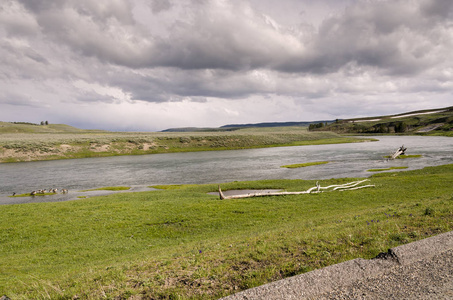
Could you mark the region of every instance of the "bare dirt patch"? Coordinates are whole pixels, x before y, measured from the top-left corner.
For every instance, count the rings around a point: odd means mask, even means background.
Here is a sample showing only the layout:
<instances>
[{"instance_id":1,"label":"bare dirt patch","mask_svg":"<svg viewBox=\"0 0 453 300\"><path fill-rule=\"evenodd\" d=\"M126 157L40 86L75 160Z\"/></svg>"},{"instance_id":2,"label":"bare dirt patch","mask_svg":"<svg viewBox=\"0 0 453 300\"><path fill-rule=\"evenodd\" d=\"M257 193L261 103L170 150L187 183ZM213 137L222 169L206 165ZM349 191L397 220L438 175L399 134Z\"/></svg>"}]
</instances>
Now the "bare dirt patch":
<instances>
[{"instance_id":1,"label":"bare dirt patch","mask_svg":"<svg viewBox=\"0 0 453 300\"><path fill-rule=\"evenodd\" d=\"M48 157L56 153L54 152L50 153L46 152L36 151L27 150L9 149L2 149L4 150L0 150L0 162L5 161L31 161L40 160L46 157Z\"/></svg>"},{"instance_id":2,"label":"bare dirt patch","mask_svg":"<svg viewBox=\"0 0 453 300\"><path fill-rule=\"evenodd\" d=\"M95 152L106 152L110 151L110 145L106 144L103 145L98 146L94 146L93 148L93 145L90 149L90 151Z\"/></svg>"},{"instance_id":3,"label":"bare dirt patch","mask_svg":"<svg viewBox=\"0 0 453 300\"><path fill-rule=\"evenodd\" d=\"M16 151L13 149L2 149L4 150L0 150L0 158L1 160L9 158L12 158L16 156Z\"/></svg>"},{"instance_id":4,"label":"bare dirt patch","mask_svg":"<svg viewBox=\"0 0 453 300\"><path fill-rule=\"evenodd\" d=\"M144 143L143 146L143 150L147 151L148 150L153 149L157 147L158 147L156 143Z\"/></svg>"},{"instance_id":5,"label":"bare dirt patch","mask_svg":"<svg viewBox=\"0 0 453 300\"><path fill-rule=\"evenodd\" d=\"M71 150L72 148L73 150L73 146L66 144L61 144L63 145L59 145L61 146L59 147L62 152L67 152Z\"/></svg>"},{"instance_id":6,"label":"bare dirt patch","mask_svg":"<svg viewBox=\"0 0 453 300\"><path fill-rule=\"evenodd\" d=\"M433 124L425 127L418 130L417 132L423 133L424 132L429 132L438 128L444 125L444 123L439 123L441 124Z\"/></svg>"}]
</instances>

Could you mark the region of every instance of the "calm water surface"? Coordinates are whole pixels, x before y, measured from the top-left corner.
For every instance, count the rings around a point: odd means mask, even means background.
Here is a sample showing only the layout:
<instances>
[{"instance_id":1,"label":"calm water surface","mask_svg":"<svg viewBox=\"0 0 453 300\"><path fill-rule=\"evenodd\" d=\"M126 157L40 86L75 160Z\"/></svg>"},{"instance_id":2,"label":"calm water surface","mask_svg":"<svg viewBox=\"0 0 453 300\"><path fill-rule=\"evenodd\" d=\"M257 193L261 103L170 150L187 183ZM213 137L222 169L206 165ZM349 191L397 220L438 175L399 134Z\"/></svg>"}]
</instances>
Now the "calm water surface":
<instances>
[{"instance_id":1,"label":"calm water surface","mask_svg":"<svg viewBox=\"0 0 453 300\"><path fill-rule=\"evenodd\" d=\"M18 200L6 196L13 192L24 193L39 189L45 189L53 187L69 189L71 191L109 186L132 186L135 191L147 186L158 184L187 184L220 183L234 181L272 179L323 179L345 177L366 177L372 174L366 169L396 166L407 166L409 170L438 165L453 163L453 137L386 136L376 138L380 141L362 143L306 146L203 152L163 154L50 161L0 164L0 204L8 204ZM401 160L386 161L382 156L391 154L403 143L408 149L406 154L420 154L424 157ZM314 161L330 161L330 164L294 169L281 168L282 165L301 163ZM67 196L56 198L55 202L68 199ZM52 197L34 197L47 199Z\"/></svg>"}]
</instances>

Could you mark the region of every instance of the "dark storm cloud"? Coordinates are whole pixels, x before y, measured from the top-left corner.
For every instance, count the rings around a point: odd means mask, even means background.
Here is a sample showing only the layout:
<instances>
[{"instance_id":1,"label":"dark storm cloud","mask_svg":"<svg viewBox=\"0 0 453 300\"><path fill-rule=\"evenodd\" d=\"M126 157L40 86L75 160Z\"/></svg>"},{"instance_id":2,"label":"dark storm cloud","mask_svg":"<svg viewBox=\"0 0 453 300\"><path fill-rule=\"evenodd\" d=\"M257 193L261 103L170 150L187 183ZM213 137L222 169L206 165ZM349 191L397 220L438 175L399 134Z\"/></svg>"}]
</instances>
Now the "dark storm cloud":
<instances>
[{"instance_id":1,"label":"dark storm cloud","mask_svg":"<svg viewBox=\"0 0 453 300\"><path fill-rule=\"evenodd\" d=\"M199 98L212 97L228 98L232 99L242 97L253 94L262 88L244 75L232 71L222 70L177 70L163 68L165 69L154 70L152 74L147 73L141 74L128 72L127 74L116 74L111 77L105 77L97 79L105 84L123 87L124 92L129 93L132 100L140 100L154 102L180 101L183 99L190 99L199 102Z\"/></svg>"},{"instance_id":2,"label":"dark storm cloud","mask_svg":"<svg viewBox=\"0 0 453 300\"><path fill-rule=\"evenodd\" d=\"M49 62L46 57L28 45L13 41L4 40L0 40L0 62L1 68L0 73L0 77L8 78L10 80L18 79L21 80L28 79L47 78Z\"/></svg>"},{"instance_id":3,"label":"dark storm cloud","mask_svg":"<svg viewBox=\"0 0 453 300\"><path fill-rule=\"evenodd\" d=\"M169 29L168 39L154 38L153 33L134 21L131 12L131 5L123 1L110 1L109 5L97 4L103 1L61 1L56 3L47 1L31 1L23 0L22 4L33 14L44 35L58 43L66 45L75 52L88 56L93 56L102 61L133 68L162 67L175 67L183 69L202 69L209 68L232 69L247 69L269 65L274 55L290 55L290 51L281 48L285 41L294 37L278 33L261 17L253 13L250 8L239 3L234 4L224 3L222 8L212 1L196 1L190 2L194 5L187 20L176 20ZM163 1L150 3L153 11L167 9L171 7L169 2Z\"/></svg>"},{"instance_id":4,"label":"dark storm cloud","mask_svg":"<svg viewBox=\"0 0 453 300\"><path fill-rule=\"evenodd\" d=\"M378 68L386 72L399 74L420 72L435 63L436 33L445 29L452 9L451 1L391 1L361 2L346 8L345 13L327 18L315 34L293 29L277 28L262 15L257 13L245 2L191 1L192 7L186 19L174 21L166 38L154 37L152 32L135 22L131 13L131 4L123 1L112 1L107 5L91 1L64 1L58 2L22 0L23 4L36 14L38 22L48 36L68 46L77 53L96 57L101 61L136 69L145 68L168 67L186 70L208 69L249 70L260 68L272 69L283 72L322 73L336 72L351 62ZM156 0L150 4L154 12L171 9L170 1Z\"/></svg>"},{"instance_id":5,"label":"dark storm cloud","mask_svg":"<svg viewBox=\"0 0 453 300\"><path fill-rule=\"evenodd\" d=\"M443 5L425 0L421 10L419 6L420 2L408 1L382 1L374 3L363 2L347 8L343 14L331 17L322 22L317 35L309 48L309 54L300 60L284 66L282 70L297 72L314 72L324 73L335 72L352 62L362 65L377 68L387 73L402 74L410 74L420 72L441 62L443 56L437 56L440 44L439 38L444 35L446 30L451 26L447 17L452 13L452 2L443 1ZM442 14L435 13L443 10Z\"/></svg>"},{"instance_id":6,"label":"dark storm cloud","mask_svg":"<svg viewBox=\"0 0 453 300\"><path fill-rule=\"evenodd\" d=\"M140 28L137 28L131 12L132 8L130 2L117 0L105 2L85 0L73 1L69 0L61 1L30 1L25 0L20 1L28 11L33 14L42 31L43 36L62 46L66 46L75 53L90 56L97 57L100 61L122 65L132 64L133 57L140 56L141 36Z\"/></svg>"},{"instance_id":7,"label":"dark storm cloud","mask_svg":"<svg viewBox=\"0 0 453 300\"><path fill-rule=\"evenodd\" d=\"M110 96L104 95L99 95L101 94L90 91L92 92L88 92L84 91L86 92L79 92L77 95L77 102L86 103L97 103L97 102L110 104L115 103L115 99Z\"/></svg>"},{"instance_id":8,"label":"dark storm cloud","mask_svg":"<svg viewBox=\"0 0 453 300\"><path fill-rule=\"evenodd\" d=\"M39 101L37 101L25 93L21 92L9 91L0 91L0 105L7 105L23 107L40 107Z\"/></svg>"},{"instance_id":9,"label":"dark storm cloud","mask_svg":"<svg viewBox=\"0 0 453 300\"><path fill-rule=\"evenodd\" d=\"M426 15L437 17L441 20L450 19L453 17L453 2L449 0L433 0L429 1L426 1L422 3L421 8L422 13Z\"/></svg>"},{"instance_id":10,"label":"dark storm cloud","mask_svg":"<svg viewBox=\"0 0 453 300\"><path fill-rule=\"evenodd\" d=\"M107 2L103 1L77 0L78 1L68 0L51 1L45 0L19 0L18 2L22 3L24 7L35 14L39 18L43 16L51 16L55 13L59 13L63 15L71 11L73 11L81 15L89 16L95 19L95 21L105 21L110 18L115 18L127 23L133 22L131 15L131 6L128 1L112 0ZM63 28L53 28L59 30ZM71 19L66 21L71 22ZM46 21L42 19L41 21Z\"/></svg>"},{"instance_id":11,"label":"dark storm cloud","mask_svg":"<svg viewBox=\"0 0 453 300\"><path fill-rule=\"evenodd\" d=\"M151 6L153 13L160 13L158 12L169 10L172 6L169 0L152 0L151 2Z\"/></svg>"},{"instance_id":12,"label":"dark storm cloud","mask_svg":"<svg viewBox=\"0 0 453 300\"><path fill-rule=\"evenodd\" d=\"M29 36L38 32L38 25L33 17L21 12L20 5L10 0L4 0L0 5L0 25L1 23L0 32L2 32L9 37L24 36Z\"/></svg>"}]
</instances>

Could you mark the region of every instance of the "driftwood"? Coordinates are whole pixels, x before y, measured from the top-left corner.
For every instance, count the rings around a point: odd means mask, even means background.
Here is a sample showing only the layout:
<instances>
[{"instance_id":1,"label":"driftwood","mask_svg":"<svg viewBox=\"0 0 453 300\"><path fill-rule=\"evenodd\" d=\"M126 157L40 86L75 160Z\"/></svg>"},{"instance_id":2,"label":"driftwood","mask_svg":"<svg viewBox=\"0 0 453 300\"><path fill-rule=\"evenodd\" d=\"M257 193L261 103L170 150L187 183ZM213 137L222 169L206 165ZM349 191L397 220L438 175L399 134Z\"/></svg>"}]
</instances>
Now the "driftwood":
<instances>
[{"instance_id":1,"label":"driftwood","mask_svg":"<svg viewBox=\"0 0 453 300\"><path fill-rule=\"evenodd\" d=\"M405 145L402 145L391 157L391 159L394 159L400 155L404 155L406 150L408 149L403 146Z\"/></svg>"},{"instance_id":2,"label":"driftwood","mask_svg":"<svg viewBox=\"0 0 453 300\"><path fill-rule=\"evenodd\" d=\"M315 187L310 188L306 191L290 192L280 192L258 193L252 193L239 195L225 196L222 191L219 184L218 188L219 194L221 200L228 199L234 199L256 197L269 196L292 195L294 195L320 193L324 191L333 191L337 190L340 191L349 190L353 190L370 187L375 187L375 185L366 185L358 186L361 184L370 180L368 179L364 179L366 180L356 181L340 185L332 185L325 187L321 187L318 182L317 182Z\"/></svg>"}]
</instances>

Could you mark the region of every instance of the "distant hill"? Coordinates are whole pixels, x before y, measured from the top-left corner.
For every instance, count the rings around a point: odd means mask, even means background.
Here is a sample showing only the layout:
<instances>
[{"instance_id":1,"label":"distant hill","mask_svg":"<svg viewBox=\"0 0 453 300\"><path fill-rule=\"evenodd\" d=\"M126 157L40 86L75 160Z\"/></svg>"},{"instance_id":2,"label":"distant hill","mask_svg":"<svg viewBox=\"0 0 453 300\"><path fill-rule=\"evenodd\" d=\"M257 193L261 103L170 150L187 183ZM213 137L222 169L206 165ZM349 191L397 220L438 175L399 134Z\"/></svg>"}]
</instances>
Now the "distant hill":
<instances>
[{"instance_id":1,"label":"distant hill","mask_svg":"<svg viewBox=\"0 0 453 300\"><path fill-rule=\"evenodd\" d=\"M71 133L94 132L103 132L100 130L86 130L73 127L69 125L61 124L53 124L43 125L26 122L0 122L0 134L3 133Z\"/></svg>"},{"instance_id":2,"label":"distant hill","mask_svg":"<svg viewBox=\"0 0 453 300\"><path fill-rule=\"evenodd\" d=\"M294 126L307 127L311 124L313 124L321 122L329 124L336 121L329 120L327 121L300 122L269 122L261 123L239 124L232 124L226 125L216 128L200 128L194 127L174 128L163 130L163 132L193 132L214 131L232 131L247 128L257 128L280 127L289 127Z\"/></svg>"},{"instance_id":3,"label":"distant hill","mask_svg":"<svg viewBox=\"0 0 453 300\"><path fill-rule=\"evenodd\" d=\"M233 128L240 128L261 127L282 127L301 126L308 126L311 124L323 122L321 123L329 123L335 122L331 120L326 121L325 119L324 121L306 122L268 122L264 123L246 124L234 124L221 126L220 128L226 128L224 129Z\"/></svg>"},{"instance_id":4,"label":"distant hill","mask_svg":"<svg viewBox=\"0 0 453 300\"><path fill-rule=\"evenodd\" d=\"M380 134L391 133L442 133L449 135L453 135L453 107L448 107L436 109L422 110L393 115L369 117L348 119L338 120L326 126L319 124L319 126L312 125L308 128L313 131L332 131L338 133Z\"/></svg>"},{"instance_id":5,"label":"distant hill","mask_svg":"<svg viewBox=\"0 0 453 300\"><path fill-rule=\"evenodd\" d=\"M215 128L211 128L205 127L207 128L191 127L184 127L180 128L171 128L160 131L163 132L210 132L229 131L236 130L238 129L233 129Z\"/></svg>"},{"instance_id":6,"label":"distant hill","mask_svg":"<svg viewBox=\"0 0 453 300\"><path fill-rule=\"evenodd\" d=\"M283 127L298 126L306 126L313 131L332 131L338 133L381 134L386 133L405 133L448 132L448 135L453 135L453 106L444 108L421 110L392 115L367 117L346 119L311 121L312 122L275 122L225 125L217 128L199 128L195 127L177 128L173 128L162 131L165 132L192 132L215 131L230 131L248 128Z\"/></svg>"}]
</instances>

